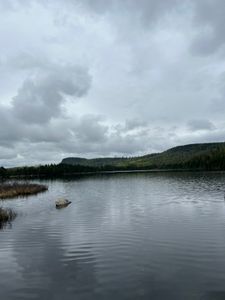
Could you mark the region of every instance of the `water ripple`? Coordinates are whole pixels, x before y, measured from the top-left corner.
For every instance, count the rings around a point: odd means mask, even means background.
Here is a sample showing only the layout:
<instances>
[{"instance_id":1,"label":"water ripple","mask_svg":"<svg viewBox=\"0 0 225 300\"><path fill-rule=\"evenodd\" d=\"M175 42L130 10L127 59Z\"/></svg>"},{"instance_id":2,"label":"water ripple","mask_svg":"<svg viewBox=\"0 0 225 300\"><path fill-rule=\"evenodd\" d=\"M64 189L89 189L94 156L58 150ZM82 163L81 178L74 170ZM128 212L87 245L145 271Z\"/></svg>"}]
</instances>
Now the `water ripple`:
<instances>
[{"instance_id":1,"label":"water ripple","mask_svg":"<svg viewBox=\"0 0 225 300\"><path fill-rule=\"evenodd\" d=\"M160 173L158 174L123 174L89 177L63 181L46 181L45 184L49 184L49 192L38 196L10 201L4 201L1 205L15 208L18 216L11 226L0 232L0 290L3 299L159 299L219 299L224 296L225 268L225 212L224 191L225 173ZM56 210L54 200L62 196L72 200L72 204L66 209Z\"/></svg>"}]
</instances>

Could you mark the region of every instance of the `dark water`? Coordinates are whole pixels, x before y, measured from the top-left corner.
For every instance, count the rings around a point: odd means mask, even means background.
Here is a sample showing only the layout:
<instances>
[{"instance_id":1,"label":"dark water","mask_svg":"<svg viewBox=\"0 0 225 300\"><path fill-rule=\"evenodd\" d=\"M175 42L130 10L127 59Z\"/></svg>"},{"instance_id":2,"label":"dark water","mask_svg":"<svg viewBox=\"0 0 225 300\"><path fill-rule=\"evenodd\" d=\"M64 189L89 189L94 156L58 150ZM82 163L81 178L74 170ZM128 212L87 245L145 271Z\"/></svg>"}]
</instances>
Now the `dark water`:
<instances>
[{"instance_id":1,"label":"dark water","mask_svg":"<svg viewBox=\"0 0 225 300\"><path fill-rule=\"evenodd\" d=\"M157 174L117 174L61 181L45 181L49 186L49 192L25 199L7 200L0 205L16 208L18 215L12 226L0 231L0 300L21 299L165 299L225 299L225 204L224 199L225 173L159 173ZM54 201L59 197L66 197L74 203L62 210L55 210Z\"/></svg>"}]
</instances>

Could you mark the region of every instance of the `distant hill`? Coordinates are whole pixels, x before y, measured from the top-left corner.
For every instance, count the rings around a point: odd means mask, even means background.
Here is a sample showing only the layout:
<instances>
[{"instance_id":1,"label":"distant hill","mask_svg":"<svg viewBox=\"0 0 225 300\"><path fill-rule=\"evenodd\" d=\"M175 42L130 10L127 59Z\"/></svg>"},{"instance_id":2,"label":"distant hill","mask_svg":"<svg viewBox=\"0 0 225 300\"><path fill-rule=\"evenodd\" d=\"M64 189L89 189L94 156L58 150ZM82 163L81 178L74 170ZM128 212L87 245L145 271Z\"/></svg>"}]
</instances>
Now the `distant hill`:
<instances>
[{"instance_id":1,"label":"distant hill","mask_svg":"<svg viewBox=\"0 0 225 300\"><path fill-rule=\"evenodd\" d=\"M117 165L123 162L127 158L109 158L111 157L105 158L98 158L90 159L75 157L71 157L67 158L64 158L61 163L61 164L76 165L86 166L97 167L101 167L107 165Z\"/></svg>"},{"instance_id":2,"label":"distant hill","mask_svg":"<svg viewBox=\"0 0 225 300\"><path fill-rule=\"evenodd\" d=\"M225 170L225 142L220 143L213 143L191 144L182 146L178 146L165 151L160 153L151 154L137 157L123 158L124 157L116 158L101 158L87 159L83 158L75 157L64 158L61 163L62 165L80 166L95 167L99 168L110 167L114 169L170 169L206 169Z\"/></svg>"},{"instance_id":3,"label":"distant hill","mask_svg":"<svg viewBox=\"0 0 225 300\"><path fill-rule=\"evenodd\" d=\"M76 157L71 157L63 159L61 163L57 164L18 167L5 169L1 167L0 172L0 178L15 177L24 178L41 177L52 178L75 175L95 173L102 172L140 170L180 170L207 171L225 171L225 143L209 143L205 144L193 144L175 147L163 152L136 157L123 158L125 157L115 158L110 157L106 158L102 158L88 159Z\"/></svg>"}]
</instances>

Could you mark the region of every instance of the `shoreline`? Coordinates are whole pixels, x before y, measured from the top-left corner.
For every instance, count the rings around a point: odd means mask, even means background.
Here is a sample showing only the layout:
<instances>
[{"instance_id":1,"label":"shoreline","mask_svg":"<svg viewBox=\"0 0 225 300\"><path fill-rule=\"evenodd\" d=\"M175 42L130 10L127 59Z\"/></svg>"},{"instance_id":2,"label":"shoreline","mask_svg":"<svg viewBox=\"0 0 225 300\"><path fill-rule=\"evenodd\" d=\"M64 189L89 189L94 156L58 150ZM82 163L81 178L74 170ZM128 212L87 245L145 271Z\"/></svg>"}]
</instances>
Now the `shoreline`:
<instances>
[{"instance_id":1,"label":"shoreline","mask_svg":"<svg viewBox=\"0 0 225 300\"><path fill-rule=\"evenodd\" d=\"M80 172L74 172L66 173L59 175L52 176L48 176L44 174L18 175L12 175L8 177L4 178L5 180L10 179L27 179L44 178L51 179L58 178L62 178L72 176L93 175L122 174L149 173L174 173L172 172L179 173L186 173L184 172L193 173L199 173L203 172L210 173L225 173L225 170L214 170L194 169L149 169L145 170L141 169L135 169L133 170L121 170L101 171Z\"/></svg>"}]
</instances>

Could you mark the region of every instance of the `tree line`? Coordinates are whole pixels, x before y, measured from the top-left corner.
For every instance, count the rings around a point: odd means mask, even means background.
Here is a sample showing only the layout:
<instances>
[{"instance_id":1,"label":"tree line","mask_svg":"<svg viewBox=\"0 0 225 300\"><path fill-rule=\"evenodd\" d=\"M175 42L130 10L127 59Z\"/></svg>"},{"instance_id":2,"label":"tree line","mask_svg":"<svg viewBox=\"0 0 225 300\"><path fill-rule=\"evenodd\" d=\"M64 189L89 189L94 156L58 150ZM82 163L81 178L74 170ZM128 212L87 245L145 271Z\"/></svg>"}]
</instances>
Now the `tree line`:
<instances>
[{"instance_id":1,"label":"tree line","mask_svg":"<svg viewBox=\"0 0 225 300\"><path fill-rule=\"evenodd\" d=\"M14 168L0 168L0 177L18 177L22 176L27 177L48 177L50 178L59 177L76 174L89 173L112 171L144 170L160 169L182 170L216 170L225 171L225 147L218 147L211 150L200 153L197 153L187 158L179 153L175 156L174 155L170 157L162 154L156 159L150 159L144 163L140 160L134 161L125 160L118 165L109 165L95 166L81 165L57 164L51 164L36 166L29 166Z\"/></svg>"}]
</instances>

